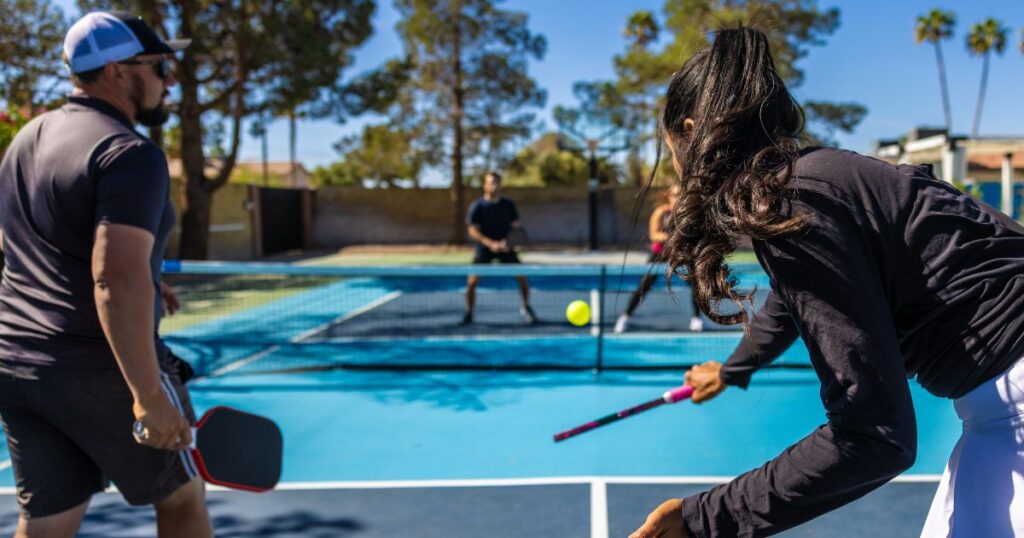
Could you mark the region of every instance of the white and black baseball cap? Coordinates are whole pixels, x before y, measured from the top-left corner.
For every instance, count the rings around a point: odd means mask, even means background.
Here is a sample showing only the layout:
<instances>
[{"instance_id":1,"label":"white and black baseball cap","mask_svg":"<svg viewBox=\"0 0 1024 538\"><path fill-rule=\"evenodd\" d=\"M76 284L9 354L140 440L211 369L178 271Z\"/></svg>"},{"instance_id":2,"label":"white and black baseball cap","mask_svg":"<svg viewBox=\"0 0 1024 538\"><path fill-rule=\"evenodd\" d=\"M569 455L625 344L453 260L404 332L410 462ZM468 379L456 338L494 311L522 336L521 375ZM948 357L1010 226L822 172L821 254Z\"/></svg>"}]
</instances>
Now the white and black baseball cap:
<instances>
[{"instance_id":1,"label":"white and black baseball cap","mask_svg":"<svg viewBox=\"0 0 1024 538\"><path fill-rule=\"evenodd\" d=\"M139 17L126 13L97 11L89 13L74 23L68 31L64 40L63 49L71 73L80 73L100 68L109 63L122 61L141 54L171 54L188 46L192 40L184 39L164 41Z\"/></svg>"}]
</instances>

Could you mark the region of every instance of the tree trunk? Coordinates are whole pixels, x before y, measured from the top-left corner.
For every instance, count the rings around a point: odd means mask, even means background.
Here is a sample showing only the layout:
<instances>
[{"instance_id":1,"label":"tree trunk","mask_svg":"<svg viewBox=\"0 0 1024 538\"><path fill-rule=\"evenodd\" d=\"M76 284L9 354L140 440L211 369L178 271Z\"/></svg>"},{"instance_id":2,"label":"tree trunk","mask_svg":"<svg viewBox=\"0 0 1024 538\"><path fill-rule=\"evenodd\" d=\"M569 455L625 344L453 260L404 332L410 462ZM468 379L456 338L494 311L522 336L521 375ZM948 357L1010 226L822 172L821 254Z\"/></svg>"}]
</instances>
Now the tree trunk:
<instances>
[{"instance_id":1,"label":"tree trunk","mask_svg":"<svg viewBox=\"0 0 1024 538\"><path fill-rule=\"evenodd\" d=\"M983 58L983 68L980 87L976 107L971 136L972 139L977 139L980 127L980 123L986 90L989 67L989 62L990 54L986 52Z\"/></svg>"},{"instance_id":2,"label":"tree trunk","mask_svg":"<svg viewBox=\"0 0 1024 538\"><path fill-rule=\"evenodd\" d=\"M262 171L262 187L268 187L269 185L268 148L268 127L265 113L261 113L260 119L261 129L261 149Z\"/></svg>"},{"instance_id":3,"label":"tree trunk","mask_svg":"<svg viewBox=\"0 0 1024 538\"><path fill-rule=\"evenodd\" d=\"M950 103L948 88L945 71L944 62L939 41L934 41L935 48L942 95L947 136L952 136L952 125Z\"/></svg>"},{"instance_id":4,"label":"tree trunk","mask_svg":"<svg viewBox=\"0 0 1024 538\"><path fill-rule=\"evenodd\" d=\"M289 141L290 163L290 181L293 188L298 186L297 171L296 140L297 136L296 119L296 112L294 108L290 108L288 113L289 125Z\"/></svg>"},{"instance_id":5,"label":"tree trunk","mask_svg":"<svg viewBox=\"0 0 1024 538\"><path fill-rule=\"evenodd\" d=\"M163 31L164 23L160 9L159 2L149 1L141 3L141 10L144 18L150 26L156 29L163 38L167 39L166 32ZM159 147L163 149L164 137L163 126L157 126L148 128L149 134L149 138Z\"/></svg>"},{"instance_id":6,"label":"tree trunk","mask_svg":"<svg viewBox=\"0 0 1024 538\"><path fill-rule=\"evenodd\" d=\"M643 161L640 155L640 145L637 143L632 145L627 156L627 184L637 187L641 187L645 183L645 178L643 172Z\"/></svg>"},{"instance_id":7,"label":"tree trunk","mask_svg":"<svg viewBox=\"0 0 1024 538\"><path fill-rule=\"evenodd\" d=\"M196 70L196 62L191 52L187 48L182 55L179 83L181 96L179 115L181 136L180 147L185 196L182 201L181 228L178 253L181 259L206 259L208 250L208 237L210 201L210 194L205 187L207 182L204 173L205 159L202 144L202 130L198 83L195 76ZM182 9L180 32L183 37L189 37L192 33L192 18L186 9Z\"/></svg>"},{"instance_id":8,"label":"tree trunk","mask_svg":"<svg viewBox=\"0 0 1024 538\"><path fill-rule=\"evenodd\" d=\"M149 127L149 138L159 147L166 150L163 143L164 139L162 126L155 127Z\"/></svg>"},{"instance_id":9,"label":"tree trunk","mask_svg":"<svg viewBox=\"0 0 1024 538\"><path fill-rule=\"evenodd\" d=\"M464 244L466 240L465 209L465 191L463 181L463 133L462 122L464 110L464 89L462 85L461 48L461 30L460 26L461 10L461 4L460 0L453 0L453 7L453 89L453 122L452 175L452 182L450 190L450 198L452 205L452 227L449 242L453 244Z\"/></svg>"},{"instance_id":10,"label":"tree trunk","mask_svg":"<svg viewBox=\"0 0 1024 538\"><path fill-rule=\"evenodd\" d=\"M185 197L187 209L181 217L181 232L179 248L179 258L201 260L206 259L208 251L210 212L210 208L212 200L212 194L201 185L190 181L185 186Z\"/></svg>"}]
</instances>

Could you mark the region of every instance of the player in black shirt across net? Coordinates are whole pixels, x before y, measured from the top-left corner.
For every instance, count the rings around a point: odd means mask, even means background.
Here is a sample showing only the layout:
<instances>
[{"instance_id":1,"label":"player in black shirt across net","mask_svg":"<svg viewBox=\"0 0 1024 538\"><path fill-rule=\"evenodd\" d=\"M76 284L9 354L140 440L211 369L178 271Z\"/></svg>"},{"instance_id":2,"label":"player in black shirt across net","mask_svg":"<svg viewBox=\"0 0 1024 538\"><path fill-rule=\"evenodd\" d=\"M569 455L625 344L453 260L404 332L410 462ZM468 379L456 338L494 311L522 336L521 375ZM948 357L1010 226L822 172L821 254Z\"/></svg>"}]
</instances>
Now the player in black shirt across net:
<instances>
[{"instance_id":1,"label":"player in black shirt across net","mask_svg":"<svg viewBox=\"0 0 1024 538\"><path fill-rule=\"evenodd\" d=\"M501 174L490 170L484 175L483 196L472 203L467 214L468 235L477 242L473 264L488 264L496 260L502 263L516 264L520 263L515 247L508 239L513 230L523 230L515 203L507 198L501 196ZM537 323L537 318L529 302L529 284L526 276L517 276L521 299L520 313L527 324ZM480 275L471 275L467 278L466 301L466 311L461 324L472 324L474 311L477 286L480 280Z\"/></svg>"}]
</instances>

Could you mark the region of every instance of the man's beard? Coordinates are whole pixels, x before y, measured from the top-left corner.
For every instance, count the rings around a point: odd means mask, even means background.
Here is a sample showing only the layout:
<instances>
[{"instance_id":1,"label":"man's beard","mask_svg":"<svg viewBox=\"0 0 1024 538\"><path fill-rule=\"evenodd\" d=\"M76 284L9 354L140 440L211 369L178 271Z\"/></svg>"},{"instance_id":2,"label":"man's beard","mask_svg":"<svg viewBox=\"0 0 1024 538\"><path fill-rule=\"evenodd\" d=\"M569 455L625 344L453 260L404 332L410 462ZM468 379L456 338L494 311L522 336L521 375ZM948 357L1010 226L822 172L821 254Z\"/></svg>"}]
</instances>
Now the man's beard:
<instances>
[{"instance_id":1,"label":"man's beard","mask_svg":"<svg viewBox=\"0 0 1024 538\"><path fill-rule=\"evenodd\" d=\"M130 97L136 109L135 120L139 123L147 127L157 127L161 126L169 120L170 112L162 100L156 107L149 108L145 108L143 103L144 95L144 84L140 78L137 77L133 79L133 87Z\"/></svg>"}]
</instances>

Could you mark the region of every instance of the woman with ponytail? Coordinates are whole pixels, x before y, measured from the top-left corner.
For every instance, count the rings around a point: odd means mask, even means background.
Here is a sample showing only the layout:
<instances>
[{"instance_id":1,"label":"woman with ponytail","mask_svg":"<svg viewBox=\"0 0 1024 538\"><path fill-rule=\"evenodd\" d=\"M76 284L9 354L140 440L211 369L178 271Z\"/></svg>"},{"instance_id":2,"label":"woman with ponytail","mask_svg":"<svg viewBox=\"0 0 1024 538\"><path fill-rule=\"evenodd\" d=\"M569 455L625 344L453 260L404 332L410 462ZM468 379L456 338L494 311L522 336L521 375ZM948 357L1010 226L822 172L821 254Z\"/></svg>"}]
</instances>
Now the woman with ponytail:
<instances>
[{"instance_id":1,"label":"woman with ponytail","mask_svg":"<svg viewBox=\"0 0 1024 538\"><path fill-rule=\"evenodd\" d=\"M649 220L650 255L647 262L653 265L664 262L667 252L664 247L672 215L672 207L679 198L680 188L679 183L674 183L664 193L665 200L654 209ZM614 327L614 333L620 334L626 331L630 323L630 319L645 297L651 290L657 278L654 271L650 270L644 274L638 287L632 294L626 309L622 313L617 320ZM704 327L694 295L690 295L691 308L689 327L690 332L702 332Z\"/></svg>"},{"instance_id":2,"label":"woman with ponytail","mask_svg":"<svg viewBox=\"0 0 1024 538\"><path fill-rule=\"evenodd\" d=\"M752 374L778 356L800 336L811 355L828 421L768 463L697 496L663 502L631 537L764 536L781 532L855 500L908 469L916 461L916 422L908 381L912 377L933 395L952 399L965 429L950 458L922 532L923 537L1024 537L1024 323L1024 229L1007 216L933 177L929 167L893 165L847 151L799 146L804 117L776 72L765 34L746 27L718 31L712 44L689 59L669 82L661 124L682 191L668 239L669 265L691 283L702 313L719 324L744 324L745 337L724 365L712 361L686 372L697 403L712 399L729 386L746 387ZM757 258L771 280L771 292L753 315L752 295L738 292L725 260L742 236L751 237ZM725 313L719 310L722 300L738 306Z\"/></svg>"}]
</instances>

